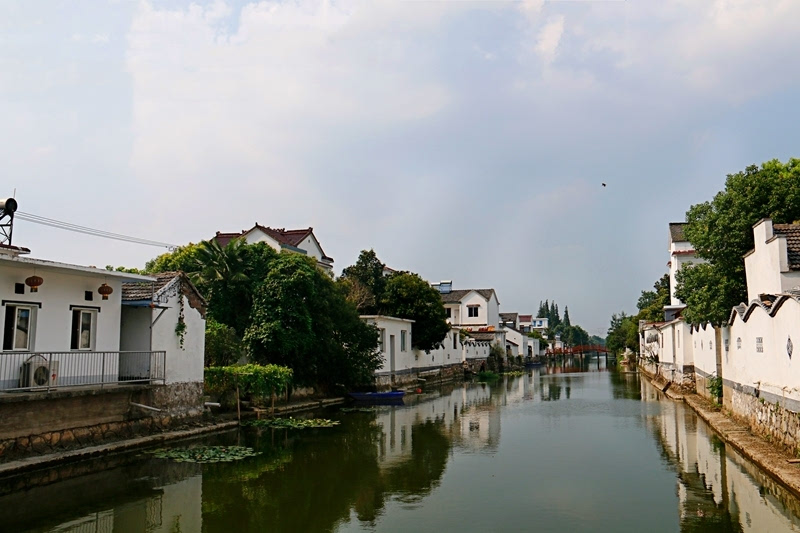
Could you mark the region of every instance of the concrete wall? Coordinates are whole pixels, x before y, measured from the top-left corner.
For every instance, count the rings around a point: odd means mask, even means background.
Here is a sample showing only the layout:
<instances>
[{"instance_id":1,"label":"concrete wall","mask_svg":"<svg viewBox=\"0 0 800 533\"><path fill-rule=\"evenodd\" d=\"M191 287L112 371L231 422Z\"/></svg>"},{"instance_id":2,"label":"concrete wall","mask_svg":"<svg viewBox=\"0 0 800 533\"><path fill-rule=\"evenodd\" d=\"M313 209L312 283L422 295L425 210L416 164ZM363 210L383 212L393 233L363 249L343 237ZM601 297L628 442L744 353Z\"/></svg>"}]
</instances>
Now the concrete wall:
<instances>
[{"instance_id":1,"label":"concrete wall","mask_svg":"<svg viewBox=\"0 0 800 533\"><path fill-rule=\"evenodd\" d=\"M202 411L202 384L108 386L103 389L84 389L46 393L20 393L0 396L0 461L33 453L45 453L165 430L177 420L198 416ZM133 406L131 402L154 407L162 411L150 411Z\"/></svg>"}]
</instances>

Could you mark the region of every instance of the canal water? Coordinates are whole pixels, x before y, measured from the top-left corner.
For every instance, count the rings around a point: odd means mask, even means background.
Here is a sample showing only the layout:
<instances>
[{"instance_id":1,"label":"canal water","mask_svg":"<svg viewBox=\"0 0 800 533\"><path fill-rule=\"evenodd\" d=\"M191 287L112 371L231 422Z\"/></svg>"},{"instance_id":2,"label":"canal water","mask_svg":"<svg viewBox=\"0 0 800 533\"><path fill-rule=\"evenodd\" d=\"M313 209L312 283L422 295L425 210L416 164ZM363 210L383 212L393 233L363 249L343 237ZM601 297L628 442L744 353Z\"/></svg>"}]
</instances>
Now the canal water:
<instances>
[{"instance_id":1,"label":"canal water","mask_svg":"<svg viewBox=\"0 0 800 533\"><path fill-rule=\"evenodd\" d=\"M238 462L200 465L174 462L137 453L0 482L0 530L48 532L354 532L470 531L483 532L776 532L800 530L800 502L721 441L690 409L668 400L636 373L606 369L603 360L584 363L532 370L521 377L505 377L496 382L460 384L409 396L403 406L377 406L366 412L346 412L333 408L313 414L342 421L338 427L308 430L244 429L179 445L236 444L254 447L261 455ZM43 478L73 477L39 486Z\"/></svg>"}]
</instances>

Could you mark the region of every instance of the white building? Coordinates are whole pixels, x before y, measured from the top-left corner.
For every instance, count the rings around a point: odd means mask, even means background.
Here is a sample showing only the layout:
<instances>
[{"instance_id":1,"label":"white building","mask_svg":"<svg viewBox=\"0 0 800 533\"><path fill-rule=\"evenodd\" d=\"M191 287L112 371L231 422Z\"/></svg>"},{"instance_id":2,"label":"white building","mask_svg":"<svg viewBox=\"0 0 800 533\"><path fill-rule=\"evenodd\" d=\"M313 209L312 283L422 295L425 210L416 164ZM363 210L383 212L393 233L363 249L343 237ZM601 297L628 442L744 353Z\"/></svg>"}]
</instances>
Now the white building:
<instances>
[{"instance_id":1,"label":"white building","mask_svg":"<svg viewBox=\"0 0 800 533\"><path fill-rule=\"evenodd\" d=\"M406 374L415 372L417 367L417 356L412 348L411 339L413 320L404 319L381 315L362 315L362 320L377 327L379 331L379 340L378 349L384 360L383 365L374 372L381 382L386 381L394 384L397 374Z\"/></svg>"},{"instance_id":2,"label":"white building","mask_svg":"<svg viewBox=\"0 0 800 533\"><path fill-rule=\"evenodd\" d=\"M233 239L242 238L249 244L260 242L265 242L277 251L286 250L307 255L314 258L319 266L332 274L334 260L325 254L311 227L300 229L287 230L283 228L271 228L256 223L253 228L236 233L227 233L217 232L214 238L223 248Z\"/></svg>"},{"instance_id":3,"label":"white building","mask_svg":"<svg viewBox=\"0 0 800 533\"><path fill-rule=\"evenodd\" d=\"M747 276L748 301L759 300L761 294L780 294L800 285L800 225L786 224L773 224L770 219L763 219L753 226L755 248L745 255L744 259Z\"/></svg>"},{"instance_id":4,"label":"white building","mask_svg":"<svg viewBox=\"0 0 800 533\"><path fill-rule=\"evenodd\" d=\"M0 391L21 390L40 391L44 394L66 387L96 387L124 383L141 383L181 389L183 398L188 400L187 409L199 409L202 405L203 359L205 332L205 303L184 275L174 273L158 278L24 257L25 249L0 245L0 297L3 311L2 356L0 363ZM125 293L130 285L146 287L148 303L142 307L129 309ZM182 335L176 334L176 324L184 322Z\"/></svg>"},{"instance_id":5,"label":"white building","mask_svg":"<svg viewBox=\"0 0 800 533\"><path fill-rule=\"evenodd\" d=\"M670 261L668 262L669 272L670 294L671 299L670 304L664 308L665 314L665 320L669 321L677 317L679 313L686 305L675 296L675 291L677 283L676 278L676 274L686 263L698 264L706 262L696 256L696 252L691 244L686 238L684 232L687 223L683 222L669 224L669 245Z\"/></svg>"},{"instance_id":6,"label":"white building","mask_svg":"<svg viewBox=\"0 0 800 533\"><path fill-rule=\"evenodd\" d=\"M166 353L165 382L169 384L203 382L205 340L205 320L206 302L185 274L181 272L166 272L153 275L154 281L142 282L125 282L122 287L122 335L119 350L133 352L154 350ZM136 375L137 369L132 365L123 369L131 375Z\"/></svg>"}]
</instances>

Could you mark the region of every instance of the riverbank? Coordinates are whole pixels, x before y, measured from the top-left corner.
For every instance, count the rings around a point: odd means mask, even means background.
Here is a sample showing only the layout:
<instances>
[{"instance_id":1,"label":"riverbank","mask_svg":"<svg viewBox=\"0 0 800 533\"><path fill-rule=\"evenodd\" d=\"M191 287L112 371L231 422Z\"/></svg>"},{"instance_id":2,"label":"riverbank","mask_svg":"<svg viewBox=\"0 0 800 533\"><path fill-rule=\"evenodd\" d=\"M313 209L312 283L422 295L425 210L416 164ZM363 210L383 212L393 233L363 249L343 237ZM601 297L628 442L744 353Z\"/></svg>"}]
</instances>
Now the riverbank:
<instances>
[{"instance_id":1,"label":"riverbank","mask_svg":"<svg viewBox=\"0 0 800 533\"><path fill-rule=\"evenodd\" d=\"M642 375L647 376L649 382L664 393L667 397L675 401L684 402L690 407L728 444L749 460L758 466L783 485L797 497L800 498L800 464L788 461L797 459L784 450L769 442L763 437L752 433L751 429L745 424L724 413L716 406L704 398L695 393L687 393L666 387L646 371L642 371Z\"/></svg>"},{"instance_id":2,"label":"riverbank","mask_svg":"<svg viewBox=\"0 0 800 533\"><path fill-rule=\"evenodd\" d=\"M199 420L194 423L195 427L178 429L137 437L105 442L95 445L46 454L29 456L0 464L0 479L40 470L44 472L40 479L26 482L35 485L50 483L85 473L82 469L76 469L68 474L58 473L51 469L66 465L157 446L167 442L178 441L230 430L237 428L239 424L235 413L228 413L211 420ZM345 403L346 398L329 398L318 400L304 400L276 406L273 413L277 416L312 410ZM268 410L252 410L242 411L242 418L251 418L265 415Z\"/></svg>"}]
</instances>

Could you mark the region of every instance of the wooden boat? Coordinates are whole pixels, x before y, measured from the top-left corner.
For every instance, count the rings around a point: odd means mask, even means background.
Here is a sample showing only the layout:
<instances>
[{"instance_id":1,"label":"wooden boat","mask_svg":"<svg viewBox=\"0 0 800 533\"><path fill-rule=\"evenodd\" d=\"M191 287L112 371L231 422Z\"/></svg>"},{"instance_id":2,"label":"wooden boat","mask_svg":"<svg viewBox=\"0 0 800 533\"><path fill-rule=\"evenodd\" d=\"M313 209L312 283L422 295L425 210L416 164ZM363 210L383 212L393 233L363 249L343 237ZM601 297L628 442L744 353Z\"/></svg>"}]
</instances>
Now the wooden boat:
<instances>
[{"instance_id":1,"label":"wooden boat","mask_svg":"<svg viewBox=\"0 0 800 533\"><path fill-rule=\"evenodd\" d=\"M406 392L402 391L388 391L386 392L352 392L348 393L350 397L357 401L370 402L401 401Z\"/></svg>"}]
</instances>

